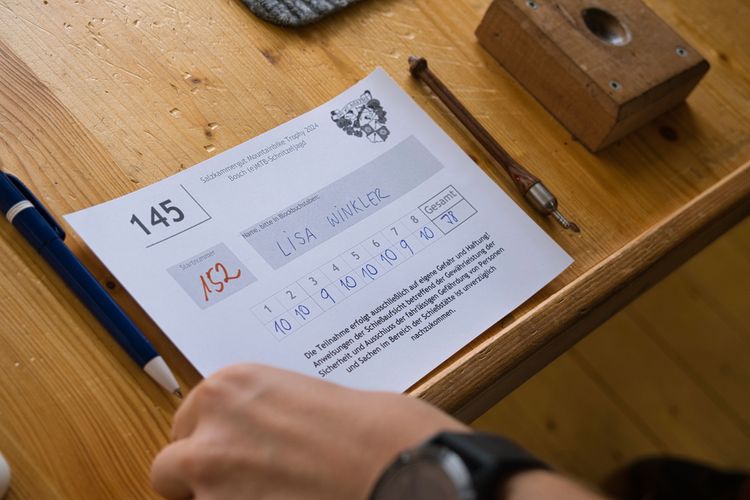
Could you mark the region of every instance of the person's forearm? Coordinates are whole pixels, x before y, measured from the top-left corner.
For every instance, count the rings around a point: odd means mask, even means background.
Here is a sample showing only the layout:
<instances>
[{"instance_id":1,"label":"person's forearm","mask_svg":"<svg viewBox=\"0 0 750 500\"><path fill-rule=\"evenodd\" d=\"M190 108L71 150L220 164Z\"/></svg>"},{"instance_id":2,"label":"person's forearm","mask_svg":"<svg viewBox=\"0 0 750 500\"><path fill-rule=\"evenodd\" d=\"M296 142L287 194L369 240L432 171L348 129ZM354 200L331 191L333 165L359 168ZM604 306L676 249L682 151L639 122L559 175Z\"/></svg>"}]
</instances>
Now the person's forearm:
<instances>
[{"instance_id":1,"label":"person's forearm","mask_svg":"<svg viewBox=\"0 0 750 500\"><path fill-rule=\"evenodd\" d=\"M605 498L558 474L541 470L534 470L520 473L510 479L498 493L498 500L535 500L544 499L567 500L601 500Z\"/></svg>"}]
</instances>

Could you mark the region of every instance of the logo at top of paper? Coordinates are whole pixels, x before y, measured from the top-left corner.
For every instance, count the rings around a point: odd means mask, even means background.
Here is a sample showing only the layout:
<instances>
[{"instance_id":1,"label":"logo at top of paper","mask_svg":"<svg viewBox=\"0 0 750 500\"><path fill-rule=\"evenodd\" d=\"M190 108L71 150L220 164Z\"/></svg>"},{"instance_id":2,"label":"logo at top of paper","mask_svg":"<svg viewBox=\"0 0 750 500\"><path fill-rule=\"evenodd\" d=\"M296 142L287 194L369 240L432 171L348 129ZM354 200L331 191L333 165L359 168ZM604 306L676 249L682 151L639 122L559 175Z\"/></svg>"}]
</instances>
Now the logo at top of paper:
<instances>
[{"instance_id":1,"label":"logo at top of paper","mask_svg":"<svg viewBox=\"0 0 750 500\"><path fill-rule=\"evenodd\" d=\"M385 125L387 120L386 113L379 100L372 97L371 93L368 89L357 99L350 102L340 109L331 111L331 119L344 131L349 135L353 135L359 137L365 137L373 143L385 142L390 134L389 130Z\"/></svg>"}]
</instances>

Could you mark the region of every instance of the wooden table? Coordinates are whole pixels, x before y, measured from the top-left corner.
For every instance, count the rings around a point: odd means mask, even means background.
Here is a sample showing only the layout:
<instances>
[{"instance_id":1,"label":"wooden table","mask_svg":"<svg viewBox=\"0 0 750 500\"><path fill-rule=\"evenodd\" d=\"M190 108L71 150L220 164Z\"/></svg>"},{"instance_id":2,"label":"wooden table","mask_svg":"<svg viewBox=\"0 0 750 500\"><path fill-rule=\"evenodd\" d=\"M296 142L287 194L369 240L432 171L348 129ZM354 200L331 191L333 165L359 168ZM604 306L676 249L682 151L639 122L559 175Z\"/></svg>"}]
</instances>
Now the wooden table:
<instances>
[{"instance_id":1,"label":"wooden table","mask_svg":"<svg viewBox=\"0 0 750 500\"><path fill-rule=\"evenodd\" d=\"M128 1L18 0L3 2L0 35L0 167L21 176L56 214L68 213L122 195L177 172L275 126L331 98L380 65L384 67L462 147L531 213L484 153L426 89L409 78L406 59L411 53L426 55L432 67L498 139L557 194L564 209L584 230L579 236L563 231L551 221L531 215L577 262L560 277L413 387L412 392L466 419L473 418L592 329L628 301L749 212L750 173L750 33L740 20L750 18L750 6L741 0L674 0L648 3L711 61L712 69L686 104L596 156L589 153L477 45L473 32L490 0L367 0L312 28L285 30L259 21L237 0ZM0 273L0 448L15 469L11 498L136 498L152 496L146 475L153 455L166 443L175 402L141 373L48 267L6 222L0 225ZM197 374L73 234L69 244L143 328L189 387L198 382Z\"/></svg>"}]
</instances>

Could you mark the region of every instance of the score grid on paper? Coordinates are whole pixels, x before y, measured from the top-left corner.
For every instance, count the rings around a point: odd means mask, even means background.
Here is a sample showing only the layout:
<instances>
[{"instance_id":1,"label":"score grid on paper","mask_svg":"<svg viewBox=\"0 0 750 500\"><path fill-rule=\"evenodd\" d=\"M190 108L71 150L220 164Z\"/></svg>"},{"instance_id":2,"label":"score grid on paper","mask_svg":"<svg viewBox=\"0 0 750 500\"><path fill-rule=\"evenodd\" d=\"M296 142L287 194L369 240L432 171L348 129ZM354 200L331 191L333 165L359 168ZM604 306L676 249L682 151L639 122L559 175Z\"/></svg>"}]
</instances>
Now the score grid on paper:
<instances>
[{"instance_id":1,"label":"score grid on paper","mask_svg":"<svg viewBox=\"0 0 750 500\"><path fill-rule=\"evenodd\" d=\"M274 294L252 309L257 317L276 338L282 339L308 324L319 315L332 309L335 305L391 271L429 245L451 231L477 212L454 188L450 186L417 210L392 223L312 272ZM500 247L496 254L503 252Z\"/></svg>"},{"instance_id":2,"label":"score grid on paper","mask_svg":"<svg viewBox=\"0 0 750 500\"><path fill-rule=\"evenodd\" d=\"M381 69L322 106L178 174L117 199L66 216L70 224L151 317L204 376L232 363L258 361L355 387L399 391L404 390L555 278L573 261L487 177Z\"/></svg>"}]
</instances>

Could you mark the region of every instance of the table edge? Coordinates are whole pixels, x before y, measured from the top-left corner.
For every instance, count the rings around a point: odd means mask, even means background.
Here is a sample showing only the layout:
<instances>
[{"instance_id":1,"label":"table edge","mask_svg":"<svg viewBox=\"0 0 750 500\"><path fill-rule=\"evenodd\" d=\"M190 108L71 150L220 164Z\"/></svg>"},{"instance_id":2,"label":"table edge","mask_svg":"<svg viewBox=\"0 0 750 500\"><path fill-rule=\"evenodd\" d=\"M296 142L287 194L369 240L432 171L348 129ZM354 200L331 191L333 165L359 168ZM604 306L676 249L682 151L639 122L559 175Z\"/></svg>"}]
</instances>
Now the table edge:
<instances>
[{"instance_id":1,"label":"table edge","mask_svg":"<svg viewBox=\"0 0 750 500\"><path fill-rule=\"evenodd\" d=\"M510 325L496 324L484 334L486 338L468 351L455 356L410 388L407 392L425 400L468 422L472 421L639 295L750 213L750 161L741 166L633 240L554 294L544 300Z\"/></svg>"}]
</instances>

